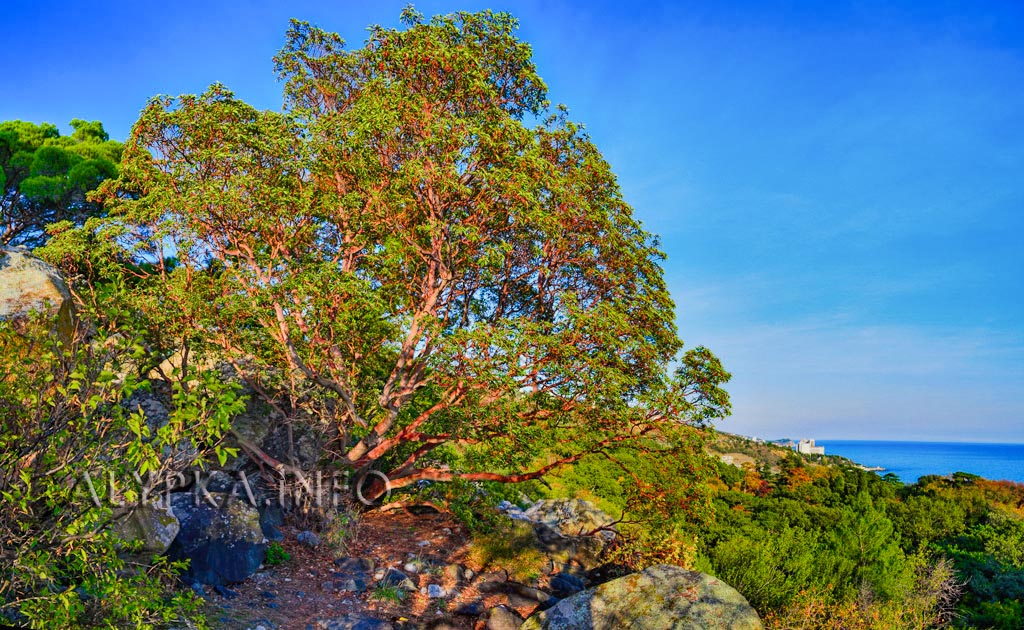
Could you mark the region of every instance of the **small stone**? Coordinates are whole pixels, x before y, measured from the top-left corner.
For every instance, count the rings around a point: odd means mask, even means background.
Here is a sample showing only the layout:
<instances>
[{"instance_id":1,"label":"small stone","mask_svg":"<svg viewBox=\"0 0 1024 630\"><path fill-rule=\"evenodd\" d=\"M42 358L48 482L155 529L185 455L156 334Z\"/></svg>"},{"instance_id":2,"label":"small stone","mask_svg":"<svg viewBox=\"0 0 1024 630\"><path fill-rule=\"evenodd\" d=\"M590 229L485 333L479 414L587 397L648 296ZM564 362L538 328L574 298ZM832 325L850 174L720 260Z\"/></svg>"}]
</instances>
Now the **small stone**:
<instances>
[{"instance_id":1,"label":"small stone","mask_svg":"<svg viewBox=\"0 0 1024 630\"><path fill-rule=\"evenodd\" d=\"M334 564L338 567L338 570L350 573L368 573L374 570L374 562L370 559L351 557L342 557L334 560Z\"/></svg>"},{"instance_id":2,"label":"small stone","mask_svg":"<svg viewBox=\"0 0 1024 630\"><path fill-rule=\"evenodd\" d=\"M278 596L276 594L270 591L264 591L260 593L261 597L265 598L266 599L274 599Z\"/></svg>"},{"instance_id":3,"label":"small stone","mask_svg":"<svg viewBox=\"0 0 1024 630\"><path fill-rule=\"evenodd\" d=\"M523 584L514 582L510 582L509 585L511 589L515 594L532 601L542 603L551 599L551 595L539 589Z\"/></svg>"},{"instance_id":4,"label":"small stone","mask_svg":"<svg viewBox=\"0 0 1024 630\"><path fill-rule=\"evenodd\" d=\"M410 562L405 564L403 568L406 573L416 573L418 570L417 564Z\"/></svg>"},{"instance_id":5,"label":"small stone","mask_svg":"<svg viewBox=\"0 0 1024 630\"><path fill-rule=\"evenodd\" d=\"M320 537L312 531L306 530L301 532L296 536L296 540L300 543L312 548L320 545Z\"/></svg>"},{"instance_id":6,"label":"small stone","mask_svg":"<svg viewBox=\"0 0 1024 630\"><path fill-rule=\"evenodd\" d=\"M339 580L335 581L335 586L337 590L347 592L353 592L360 593L365 592L367 588L367 584L365 580L357 577L344 580Z\"/></svg>"},{"instance_id":7,"label":"small stone","mask_svg":"<svg viewBox=\"0 0 1024 630\"><path fill-rule=\"evenodd\" d=\"M444 588L439 585L435 584L430 584L427 588L427 594L429 598L442 598L446 596L446 592Z\"/></svg>"},{"instance_id":8,"label":"small stone","mask_svg":"<svg viewBox=\"0 0 1024 630\"><path fill-rule=\"evenodd\" d=\"M473 617L480 616L486 610L482 601L475 601L460 605L455 609L454 614Z\"/></svg>"},{"instance_id":9,"label":"small stone","mask_svg":"<svg viewBox=\"0 0 1024 630\"><path fill-rule=\"evenodd\" d=\"M431 541L427 540L422 540L424 541L420 541L416 544L420 547L426 547L431 545Z\"/></svg>"},{"instance_id":10,"label":"small stone","mask_svg":"<svg viewBox=\"0 0 1024 630\"><path fill-rule=\"evenodd\" d=\"M389 569L380 581L381 585L386 586L401 588L407 591L416 591L416 586L407 575L396 569Z\"/></svg>"},{"instance_id":11,"label":"small stone","mask_svg":"<svg viewBox=\"0 0 1024 630\"><path fill-rule=\"evenodd\" d=\"M443 573L443 580L448 583L457 584L460 582L462 575L462 570L460 566L456 564L450 564L445 566Z\"/></svg>"}]
</instances>

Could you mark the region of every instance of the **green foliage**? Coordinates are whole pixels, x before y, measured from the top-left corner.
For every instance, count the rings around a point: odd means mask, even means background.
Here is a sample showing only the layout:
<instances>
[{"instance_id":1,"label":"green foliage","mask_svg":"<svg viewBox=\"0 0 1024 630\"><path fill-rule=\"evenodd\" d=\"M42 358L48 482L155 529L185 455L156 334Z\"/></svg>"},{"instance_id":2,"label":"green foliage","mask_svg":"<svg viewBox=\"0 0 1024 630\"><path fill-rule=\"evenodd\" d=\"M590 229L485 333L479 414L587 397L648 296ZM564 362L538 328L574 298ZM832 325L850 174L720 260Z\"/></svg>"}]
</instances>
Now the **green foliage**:
<instances>
[{"instance_id":1,"label":"green foliage","mask_svg":"<svg viewBox=\"0 0 1024 630\"><path fill-rule=\"evenodd\" d=\"M390 586L378 584L371 593L371 599L382 601L397 603L403 603L407 597L407 593L404 589L397 586Z\"/></svg>"},{"instance_id":2,"label":"green foliage","mask_svg":"<svg viewBox=\"0 0 1024 630\"><path fill-rule=\"evenodd\" d=\"M0 615L36 627L163 627L196 615L197 607L190 593L175 593L171 587L181 566L162 563L139 565L125 555L132 547L114 535L112 505L119 501L132 502L145 500L141 484L158 481L217 452L228 418L240 409L235 388L207 371L176 385L167 424L151 426L138 410L123 404L133 392L150 386L135 368L140 349L126 340L107 313L93 312L79 303L80 322L71 339L51 335L47 320L0 322L0 430L0 552ZM107 479L117 480L118 493L115 497Z\"/></svg>"},{"instance_id":3,"label":"green foliage","mask_svg":"<svg viewBox=\"0 0 1024 630\"><path fill-rule=\"evenodd\" d=\"M765 617L769 628L925 628L944 627L1015 628L1024 625L1017 603L1024 595L1024 484L988 481L973 475L923 476L917 484L905 485L845 465L819 466L797 457L782 457L775 468L761 467L769 492L755 491L739 467L720 465L714 500L715 521L695 531L699 545L696 566L735 586ZM743 446L726 436L715 440L716 447L734 453Z\"/></svg>"},{"instance_id":4,"label":"green foliage","mask_svg":"<svg viewBox=\"0 0 1024 630\"><path fill-rule=\"evenodd\" d=\"M967 581L967 590L964 602L965 621L978 627L1010 628L1024 626L1024 611L1015 603L1024 600L1024 522L1019 515L1011 515L1001 511L993 511L983 523L973 526L962 534L940 542L937 546L952 559L958 571Z\"/></svg>"},{"instance_id":5,"label":"green foliage","mask_svg":"<svg viewBox=\"0 0 1024 630\"><path fill-rule=\"evenodd\" d=\"M45 123L41 125L20 121L0 122L0 244L38 246L46 240L46 224L67 220L80 224L88 217L100 214L101 206L89 200L87 195L104 181L117 175L117 163L121 158L122 143L110 140L101 123L71 120L72 136L61 136L55 126Z\"/></svg>"},{"instance_id":6,"label":"green foliage","mask_svg":"<svg viewBox=\"0 0 1024 630\"><path fill-rule=\"evenodd\" d=\"M283 564L291 560L291 556L278 542L271 542L267 547L265 561L264 563L268 566L275 566Z\"/></svg>"}]
</instances>

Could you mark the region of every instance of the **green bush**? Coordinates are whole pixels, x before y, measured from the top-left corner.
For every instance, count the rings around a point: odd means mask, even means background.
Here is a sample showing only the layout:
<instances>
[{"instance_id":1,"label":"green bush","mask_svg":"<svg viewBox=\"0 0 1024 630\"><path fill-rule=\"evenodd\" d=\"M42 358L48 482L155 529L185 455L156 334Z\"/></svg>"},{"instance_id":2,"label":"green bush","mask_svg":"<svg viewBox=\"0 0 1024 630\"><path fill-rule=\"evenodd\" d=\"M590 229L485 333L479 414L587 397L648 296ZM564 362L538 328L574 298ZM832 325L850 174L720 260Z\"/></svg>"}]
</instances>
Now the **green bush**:
<instances>
[{"instance_id":1,"label":"green bush","mask_svg":"<svg viewBox=\"0 0 1024 630\"><path fill-rule=\"evenodd\" d=\"M291 556L278 542L271 542L267 548L264 562L266 566L275 566L283 564L291 560Z\"/></svg>"},{"instance_id":2,"label":"green bush","mask_svg":"<svg viewBox=\"0 0 1024 630\"><path fill-rule=\"evenodd\" d=\"M84 316L71 339L52 335L46 320L0 322L0 455L0 613L4 619L33 627L160 627L190 619L196 624L198 605L190 592L175 592L172 587L182 565L163 562L143 566L130 559L131 546L116 538L107 478L117 479L124 502L140 500L140 490L129 482L133 479L155 478L219 450L219 436L240 403L232 388L210 374L194 374L188 385L177 382L169 421L163 426L151 427L140 411L132 411L122 404L131 393L149 385L132 367L139 350L108 328L109 321ZM192 454L184 460L166 457L171 452Z\"/></svg>"}]
</instances>

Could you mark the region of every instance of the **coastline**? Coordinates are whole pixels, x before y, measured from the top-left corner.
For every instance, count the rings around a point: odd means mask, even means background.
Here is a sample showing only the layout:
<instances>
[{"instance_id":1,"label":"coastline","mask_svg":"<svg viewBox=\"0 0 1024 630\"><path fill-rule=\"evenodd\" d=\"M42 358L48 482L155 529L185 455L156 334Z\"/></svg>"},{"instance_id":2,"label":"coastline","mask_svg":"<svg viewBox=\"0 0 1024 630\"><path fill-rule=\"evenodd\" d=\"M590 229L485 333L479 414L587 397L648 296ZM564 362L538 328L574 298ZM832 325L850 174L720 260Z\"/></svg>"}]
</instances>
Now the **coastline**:
<instances>
[{"instance_id":1,"label":"coastline","mask_svg":"<svg viewBox=\"0 0 1024 630\"><path fill-rule=\"evenodd\" d=\"M958 472L976 475L994 481L1010 481L1024 484L1024 444L965 442L929 442L866 440L819 440L819 444L826 447L826 455L837 455L850 461L859 468L883 474L892 472L905 483L915 483L920 477L929 475L948 476Z\"/></svg>"}]
</instances>

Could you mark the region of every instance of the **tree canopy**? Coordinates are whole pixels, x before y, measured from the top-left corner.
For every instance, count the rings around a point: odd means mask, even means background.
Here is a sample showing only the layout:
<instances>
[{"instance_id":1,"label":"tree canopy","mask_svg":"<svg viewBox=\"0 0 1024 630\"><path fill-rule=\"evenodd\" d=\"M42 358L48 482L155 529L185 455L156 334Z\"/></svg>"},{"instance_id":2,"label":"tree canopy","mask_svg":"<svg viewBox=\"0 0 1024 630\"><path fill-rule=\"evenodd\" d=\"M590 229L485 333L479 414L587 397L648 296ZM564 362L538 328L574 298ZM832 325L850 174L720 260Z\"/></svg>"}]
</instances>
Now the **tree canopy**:
<instances>
[{"instance_id":1,"label":"tree canopy","mask_svg":"<svg viewBox=\"0 0 1024 630\"><path fill-rule=\"evenodd\" d=\"M56 126L46 123L38 125L21 121L0 121L0 241L0 245L39 245L46 241L45 225L68 219L79 224L86 218L97 214L101 206L88 200L87 194L97 188L102 181L116 175L123 144L111 140L100 122L75 119L70 122L74 132L69 136L61 136Z\"/></svg>"},{"instance_id":2,"label":"tree canopy","mask_svg":"<svg viewBox=\"0 0 1024 630\"><path fill-rule=\"evenodd\" d=\"M683 355L656 241L633 216L607 163L582 127L549 102L529 46L515 37L516 21L503 12L459 13L426 20L407 9L404 30L373 27L364 46L350 51L338 35L295 20L274 63L285 90L285 112L258 111L218 84L200 95L156 98L145 108L125 147L120 176L101 188L112 218L89 226L89 234L106 234L121 256L152 264L133 267L133 308L145 309L154 324L151 345L229 361L241 377L288 418L310 422L330 436L335 460L363 469L382 468L398 488L423 480L522 480L538 477L554 467L625 444L670 450L681 432L727 414L730 404L721 386L729 377L713 354L700 347Z\"/></svg>"}]
</instances>

